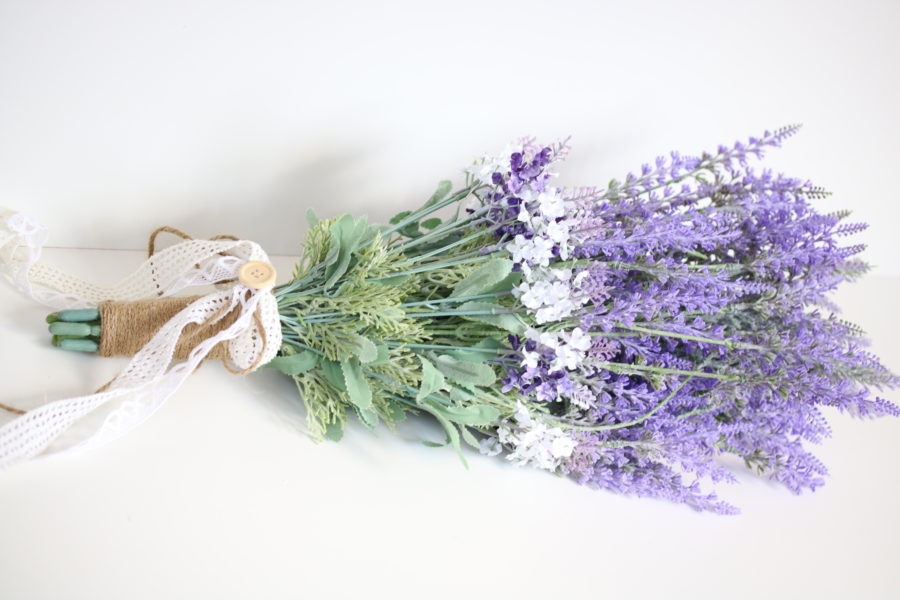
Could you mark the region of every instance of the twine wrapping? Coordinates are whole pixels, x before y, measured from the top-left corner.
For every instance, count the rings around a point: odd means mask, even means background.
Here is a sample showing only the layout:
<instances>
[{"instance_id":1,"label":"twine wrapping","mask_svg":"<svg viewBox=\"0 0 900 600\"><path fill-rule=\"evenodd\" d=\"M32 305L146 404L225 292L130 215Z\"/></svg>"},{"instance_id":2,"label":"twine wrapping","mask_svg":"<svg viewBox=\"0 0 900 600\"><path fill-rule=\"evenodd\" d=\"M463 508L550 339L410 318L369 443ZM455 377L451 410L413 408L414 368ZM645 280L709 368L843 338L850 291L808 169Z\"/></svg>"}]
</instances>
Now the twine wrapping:
<instances>
[{"instance_id":1,"label":"twine wrapping","mask_svg":"<svg viewBox=\"0 0 900 600\"><path fill-rule=\"evenodd\" d=\"M105 357L122 356L132 356L142 349L161 328L178 313L194 301L199 300L200 296L160 298L132 301L104 301L99 306L102 326L98 354ZM173 358L177 360L186 360L190 352L202 341L210 338L232 325L238 316L238 312L232 310L216 321L197 324L190 324L185 327L176 345ZM223 342L216 345L208 354L206 358L227 361L229 356L227 343Z\"/></svg>"}]
</instances>

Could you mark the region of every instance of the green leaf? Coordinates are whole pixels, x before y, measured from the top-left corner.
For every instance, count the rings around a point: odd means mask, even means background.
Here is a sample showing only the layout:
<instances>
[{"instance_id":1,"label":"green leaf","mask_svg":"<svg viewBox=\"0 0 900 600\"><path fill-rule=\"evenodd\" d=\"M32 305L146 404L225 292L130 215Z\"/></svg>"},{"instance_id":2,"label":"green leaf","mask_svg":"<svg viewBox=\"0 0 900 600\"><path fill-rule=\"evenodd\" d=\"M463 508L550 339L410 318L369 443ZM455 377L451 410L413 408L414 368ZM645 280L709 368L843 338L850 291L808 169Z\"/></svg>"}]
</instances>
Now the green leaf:
<instances>
[{"instance_id":1,"label":"green leaf","mask_svg":"<svg viewBox=\"0 0 900 600\"><path fill-rule=\"evenodd\" d=\"M460 361L448 355L440 355L433 359L438 369L446 378L458 383L474 386L491 386L496 380L496 375L493 369L486 364L470 362Z\"/></svg>"},{"instance_id":2,"label":"green leaf","mask_svg":"<svg viewBox=\"0 0 900 600\"><path fill-rule=\"evenodd\" d=\"M451 402L457 405L465 405L471 403L475 398L475 394L471 391L459 387L453 386L450 390L449 394ZM475 389L470 386L466 386L473 390Z\"/></svg>"},{"instance_id":3,"label":"green leaf","mask_svg":"<svg viewBox=\"0 0 900 600\"><path fill-rule=\"evenodd\" d=\"M416 402L419 403L431 394L444 388L446 384L443 374L436 368L432 362L420 356L420 360L422 365L422 379L418 393L416 397Z\"/></svg>"},{"instance_id":4,"label":"green leaf","mask_svg":"<svg viewBox=\"0 0 900 600\"><path fill-rule=\"evenodd\" d=\"M481 404L462 407L458 406L441 406L440 411L445 417L452 421L463 425L480 426L485 426L494 422L499 417L499 410L493 406Z\"/></svg>"},{"instance_id":5,"label":"green leaf","mask_svg":"<svg viewBox=\"0 0 900 600\"><path fill-rule=\"evenodd\" d=\"M340 363L347 392L351 403L363 412L372 408L372 392L363 372L360 363L357 359L351 359Z\"/></svg>"},{"instance_id":6,"label":"green leaf","mask_svg":"<svg viewBox=\"0 0 900 600\"><path fill-rule=\"evenodd\" d=\"M370 339L358 334L349 334L354 343L349 349L352 353L356 355L359 360L362 364L368 364L378 359L378 350L376 346Z\"/></svg>"},{"instance_id":7,"label":"green leaf","mask_svg":"<svg viewBox=\"0 0 900 600\"><path fill-rule=\"evenodd\" d=\"M406 210L399 213L390 219L390 224L395 225L399 223L408 217L413 211Z\"/></svg>"},{"instance_id":8,"label":"green leaf","mask_svg":"<svg viewBox=\"0 0 900 600\"><path fill-rule=\"evenodd\" d=\"M331 234L329 246L329 250L323 262L326 266L324 275L326 279L325 286L327 288L332 286L347 270L351 257L344 239L346 230L350 229L349 223L353 218L349 215L344 215L335 222L329 228Z\"/></svg>"},{"instance_id":9,"label":"green leaf","mask_svg":"<svg viewBox=\"0 0 900 600\"><path fill-rule=\"evenodd\" d=\"M379 420L377 412L373 409L361 409L357 408L357 414L361 421L366 427L370 429L374 429L377 425Z\"/></svg>"},{"instance_id":10,"label":"green leaf","mask_svg":"<svg viewBox=\"0 0 900 600\"><path fill-rule=\"evenodd\" d=\"M432 400L427 399L423 405L424 409L434 416L443 427L447 433L448 441L456 451L458 456L465 467L468 468L468 464L462 452L459 433L456 427L437 409L440 405Z\"/></svg>"},{"instance_id":11,"label":"green leaf","mask_svg":"<svg viewBox=\"0 0 900 600\"><path fill-rule=\"evenodd\" d=\"M325 438L331 441L337 442L341 440L343 435L343 424L339 422L327 424L324 436Z\"/></svg>"},{"instance_id":12,"label":"green leaf","mask_svg":"<svg viewBox=\"0 0 900 600\"><path fill-rule=\"evenodd\" d=\"M376 280L377 284L388 286L395 286L403 283L409 279L411 275L403 274L387 277L383 277Z\"/></svg>"},{"instance_id":13,"label":"green leaf","mask_svg":"<svg viewBox=\"0 0 900 600\"><path fill-rule=\"evenodd\" d=\"M304 351L297 354L276 357L262 367L269 368L278 370L289 375L297 375L305 372L316 366L318 362L318 356L312 352L308 351Z\"/></svg>"},{"instance_id":14,"label":"green leaf","mask_svg":"<svg viewBox=\"0 0 900 600\"><path fill-rule=\"evenodd\" d=\"M434 205L444 199L452 190L452 183L449 179L440 181L436 190L425 204L424 206L427 207Z\"/></svg>"},{"instance_id":15,"label":"green leaf","mask_svg":"<svg viewBox=\"0 0 900 600\"><path fill-rule=\"evenodd\" d=\"M417 244L417 251L420 253L425 253L429 251L438 249L456 242L464 237L460 233L448 228L440 233L430 237L428 241Z\"/></svg>"},{"instance_id":16,"label":"green leaf","mask_svg":"<svg viewBox=\"0 0 900 600\"><path fill-rule=\"evenodd\" d=\"M324 359L320 363L320 371L324 379L333 387L339 391L346 392L347 390L340 363Z\"/></svg>"},{"instance_id":17,"label":"green leaf","mask_svg":"<svg viewBox=\"0 0 900 600\"><path fill-rule=\"evenodd\" d=\"M397 231L404 236L411 238L421 237L422 234L419 229L419 221L414 222L410 223Z\"/></svg>"},{"instance_id":18,"label":"green leaf","mask_svg":"<svg viewBox=\"0 0 900 600\"><path fill-rule=\"evenodd\" d=\"M367 217L356 219L349 215L344 215L330 226L331 240L328 253L324 262L326 263L324 287L330 288L344 275L349 267L354 250L365 240L369 238L374 230L368 226Z\"/></svg>"},{"instance_id":19,"label":"green leaf","mask_svg":"<svg viewBox=\"0 0 900 600\"><path fill-rule=\"evenodd\" d=\"M501 282L511 274L514 262L503 258L496 258L488 261L468 275L455 286L450 297L465 297L483 294L487 290Z\"/></svg>"},{"instance_id":20,"label":"green leaf","mask_svg":"<svg viewBox=\"0 0 900 600\"><path fill-rule=\"evenodd\" d=\"M434 229L443 223L441 218L433 217L421 222L421 227L430 230Z\"/></svg>"},{"instance_id":21,"label":"green leaf","mask_svg":"<svg viewBox=\"0 0 900 600\"><path fill-rule=\"evenodd\" d=\"M486 289L482 292L483 294L508 292L520 284L523 277L523 272L511 272L508 276L496 284Z\"/></svg>"},{"instance_id":22,"label":"green leaf","mask_svg":"<svg viewBox=\"0 0 900 600\"><path fill-rule=\"evenodd\" d=\"M474 301L470 301L459 306L459 311L496 311L497 314L469 315L460 315L465 319L492 325L515 334L522 334L525 330L525 325L514 313L510 313L509 309L496 304Z\"/></svg>"},{"instance_id":23,"label":"green leaf","mask_svg":"<svg viewBox=\"0 0 900 600\"><path fill-rule=\"evenodd\" d=\"M328 250L322 262L326 269L332 268L338 261L341 251L340 238L339 240L340 230L338 229L337 238L336 236L333 223L331 227L331 235L329 239Z\"/></svg>"},{"instance_id":24,"label":"green leaf","mask_svg":"<svg viewBox=\"0 0 900 600\"><path fill-rule=\"evenodd\" d=\"M480 444L473 434L465 426L460 428L462 434L463 440L467 443L472 447L476 449L480 450Z\"/></svg>"},{"instance_id":25,"label":"green leaf","mask_svg":"<svg viewBox=\"0 0 900 600\"><path fill-rule=\"evenodd\" d=\"M375 344L376 350L376 358L370 362L364 363L368 366L376 366L388 364L390 357L390 350L386 344L380 342Z\"/></svg>"},{"instance_id":26,"label":"green leaf","mask_svg":"<svg viewBox=\"0 0 900 600\"><path fill-rule=\"evenodd\" d=\"M307 208L306 215L309 226L311 228L318 224L320 220L313 208Z\"/></svg>"},{"instance_id":27,"label":"green leaf","mask_svg":"<svg viewBox=\"0 0 900 600\"><path fill-rule=\"evenodd\" d=\"M485 352L480 350L491 350L496 351L506 349L498 340L491 338L484 338L472 346L473 350L457 350L447 351L447 355L451 356L457 360L480 363L497 356L489 352Z\"/></svg>"},{"instance_id":28,"label":"green leaf","mask_svg":"<svg viewBox=\"0 0 900 600\"><path fill-rule=\"evenodd\" d=\"M407 415L403 405L398 402L387 400L387 406L391 423L396 423L405 420Z\"/></svg>"}]
</instances>

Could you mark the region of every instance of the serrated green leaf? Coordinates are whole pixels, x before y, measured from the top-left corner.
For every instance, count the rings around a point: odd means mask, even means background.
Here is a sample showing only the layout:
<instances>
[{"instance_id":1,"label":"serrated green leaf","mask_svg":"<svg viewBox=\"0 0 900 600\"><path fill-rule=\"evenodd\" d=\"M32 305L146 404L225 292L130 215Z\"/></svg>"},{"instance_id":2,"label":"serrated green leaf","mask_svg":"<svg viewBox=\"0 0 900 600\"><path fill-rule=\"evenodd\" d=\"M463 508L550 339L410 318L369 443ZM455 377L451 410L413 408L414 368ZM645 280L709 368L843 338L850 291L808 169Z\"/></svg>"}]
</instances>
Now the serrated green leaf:
<instances>
[{"instance_id":1,"label":"serrated green leaf","mask_svg":"<svg viewBox=\"0 0 900 600\"><path fill-rule=\"evenodd\" d=\"M444 199L452 190L452 183L449 179L440 181L436 190L425 204L424 206L427 207L434 205Z\"/></svg>"},{"instance_id":2,"label":"serrated green leaf","mask_svg":"<svg viewBox=\"0 0 900 600\"><path fill-rule=\"evenodd\" d=\"M375 343L376 351L376 356L375 360L365 363L368 366L377 366L387 364L390 359L390 350L386 344L379 342Z\"/></svg>"},{"instance_id":3,"label":"serrated green leaf","mask_svg":"<svg viewBox=\"0 0 900 600\"><path fill-rule=\"evenodd\" d=\"M488 364L460 361L446 354L434 357L434 364L443 375L448 379L457 383L474 386L491 386L496 380L496 375L493 369Z\"/></svg>"},{"instance_id":4,"label":"serrated green leaf","mask_svg":"<svg viewBox=\"0 0 900 600\"><path fill-rule=\"evenodd\" d=\"M366 427L370 429L374 429L377 425L379 420L377 412L373 409L361 409L357 408L357 414L361 421Z\"/></svg>"},{"instance_id":5,"label":"serrated green leaf","mask_svg":"<svg viewBox=\"0 0 900 600\"><path fill-rule=\"evenodd\" d=\"M488 261L476 269L457 284L449 297L465 297L483 294L488 289L504 280L512 272L513 262L503 258L496 258Z\"/></svg>"},{"instance_id":6,"label":"serrated green leaf","mask_svg":"<svg viewBox=\"0 0 900 600\"><path fill-rule=\"evenodd\" d=\"M452 386L449 392L450 401L457 405L465 405L470 403L475 399L475 394L470 390L474 390L475 388L471 386L467 386L468 389Z\"/></svg>"},{"instance_id":7,"label":"serrated green leaf","mask_svg":"<svg viewBox=\"0 0 900 600\"><path fill-rule=\"evenodd\" d=\"M459 311L495 311L495 314L470 315L462 315L463 319L489 324L512 333L520 335L525 331L525 324L518 318L516 314L509 312L509 309L496 304L474 301L470 301L459 306Z\"/></svg>"},{"instance_id":8,"label":"serrated green leaf","mask_svg":"<svg viewBox=\"0 0 900 600\"><path fill-rule=\"evenodd\" d=\"M297 354L276 357L262 367L269 368L278 370L289 375L298 375L311 369L317 365L319 356L309 351L304 351Z\"/></svg>"},{"instance_id":9,"label":"serrated green leaf","mask_svg":"<svg viewBox=\"0 0 900 600\"><path fill-rule=\"evenodd\" d=\"M358 359L351 359L340 363L344 381L350 401L354 405L362 412L366 411L372 408L372 392L363 372Z\"/></svg>"},{"instance_id":10,"label":"serrated green leaf","mask_svg":"<svg viewBox=\"0 0 900 600\"><path fill-rule=\"evenodd\" d=\"M420 360L422 365L422 379L419 390L416 397L416 402L419 403L431 394L444 388L446 384L443 374L435 367L433 363L425 358L420 356Z\"/></svg>"},{"instance_id":11,"label":"serrated green leaf","mask_svg":"<svg viewBox=\"0 0 900 600\"><path fill-rule=\"evenodd\" d=\"M320 362L319 369L326 382L339 391L346 392L347 390L340 363L333 361L322 359Z\"/></svg>"},{"instance_id":12,"label":"serrated green leaf","mask_svg":"<svg viewBox=\"0 0 900 600\"><path fill-rule=\"evenodd\" d=\"M359 360L363 364L367 364L375 361L378 357L378 350L376 346L370 339L358 334L349 334L353 342L349 349Z\"/></svg>"}]
</instances>

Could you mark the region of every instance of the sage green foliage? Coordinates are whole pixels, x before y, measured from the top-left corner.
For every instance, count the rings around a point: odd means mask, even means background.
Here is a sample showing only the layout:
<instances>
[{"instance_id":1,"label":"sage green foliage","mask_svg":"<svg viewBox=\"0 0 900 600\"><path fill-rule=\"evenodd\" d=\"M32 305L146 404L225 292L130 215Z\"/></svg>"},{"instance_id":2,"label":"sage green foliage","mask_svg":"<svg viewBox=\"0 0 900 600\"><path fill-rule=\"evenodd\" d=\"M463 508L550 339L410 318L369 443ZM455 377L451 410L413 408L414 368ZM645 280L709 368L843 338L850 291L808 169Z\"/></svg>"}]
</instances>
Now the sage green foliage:
<instances>
[{"instance_id":1,"label":"sage green foliage","mask_svg":"<svg viewBox=\"0 0 900 600\"><path fill-rule=\"evenodd\" d=\"M284 336L280 355L267 365L292 377L306 406L309 429L315 438L339 440L351 412L370 429L382 421L391 427L412 411L431 414L446 431L446 443L460 451L462 441L477 447L476 431L486 431L515 410L515 397L498 392L496 384L509 350L507 335L522 332L526 326L509 291L520 281L511 261L480 254L486 232L475 228L464 218L441 219L433 214L468 197L471 187L452 194L450 182L443 182L419 210L399 213L385 226L370 225L365 218L346 216L320 220L312 214L303 254L290 282L276 289Z\"/></svg>"}]
</instances>

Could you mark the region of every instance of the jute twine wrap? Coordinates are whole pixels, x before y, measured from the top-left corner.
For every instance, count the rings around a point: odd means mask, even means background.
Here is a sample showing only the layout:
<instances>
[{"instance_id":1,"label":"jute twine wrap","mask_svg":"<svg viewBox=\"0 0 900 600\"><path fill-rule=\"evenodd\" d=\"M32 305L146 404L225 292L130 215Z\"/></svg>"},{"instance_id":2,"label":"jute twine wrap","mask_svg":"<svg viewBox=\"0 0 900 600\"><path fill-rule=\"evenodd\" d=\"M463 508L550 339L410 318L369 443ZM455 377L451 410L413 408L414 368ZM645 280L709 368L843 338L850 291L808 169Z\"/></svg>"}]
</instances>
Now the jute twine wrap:
<instances>
[{"instance_id":1,"label":"jute twine wrap","mask_svg":"<svg viewBox=\"0 0 900 600\"><path fill-rule=\"evenodd\" d=\"M164 297L134 301L106 301L99 304L101 331L98 354L102 356L132 356L142 349L164 324L194 301L198 300L200 296L187 297ZM198 344L228 328L237 320L241 309L236 308L225 314L217 313L205 322L186 326L177 343L173 357L176 360L185 360ZM254 370L259 366L266 344L264 328L257 308L253 315L254 324L261 338L263 347L252 364L244 369L231 368L228 342L220 342L207 354L207 359L221 360L229 371L235 374L244 375ZM156 239L160 233L170 233L188 241L193 237L171 226L162 226L151 233L148 244L148 257L156 253ZM229 235L215 235L210 240L226 239L237 240L240 238Z\"/></svg>"},{"instance_id":2,"label":"jute twine wrap","mask_svg":"<svg viewBox=\"0 0 900 600\"><path fill-rule=\"evenodd\" d=\"M132 301L104 301L99 306L102 326L98 354L105 357L118 356L132 356L142 349L164 324L191 303L199 299L199 295L192 297L171 297ZM239 311L233 310L216 321L188 325L184 330L176 345L174 356L175 360L185 360L193 348L203 341L226 329L237 319ZM227 361L229 357L227 343L223 342L216 345L208 355L208 358Z\"/></svg>"}]
</instances>

